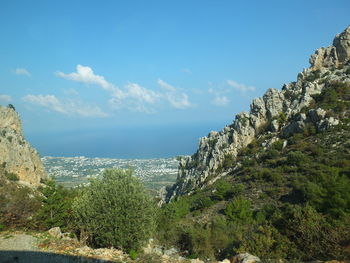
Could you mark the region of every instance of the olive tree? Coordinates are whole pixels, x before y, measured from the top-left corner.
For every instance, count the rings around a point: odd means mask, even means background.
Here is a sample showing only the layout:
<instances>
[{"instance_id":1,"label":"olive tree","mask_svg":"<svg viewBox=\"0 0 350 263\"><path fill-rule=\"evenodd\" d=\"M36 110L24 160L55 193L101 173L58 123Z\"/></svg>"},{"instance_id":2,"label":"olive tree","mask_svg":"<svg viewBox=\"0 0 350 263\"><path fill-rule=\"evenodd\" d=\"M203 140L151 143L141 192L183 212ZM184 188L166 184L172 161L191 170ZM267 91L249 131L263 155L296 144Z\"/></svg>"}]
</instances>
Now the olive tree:
<instances>
[{"instance_id":1,"label":"olive tree","mask_svg":"<svg viewBox=\"0 0 350 263\"><path fill-rule=\"evenodd\" d=\"M155 227L155 223L156 205L145 188L137 178L133 176L131 170L109 169L104 171L101 179L96 179L92 180L89 186L82 189L81 194L77 197L73 203L73 211L76 225L82 236L85 236L88 242L93 245L100 247L109 247L111 246L128 250L140 248L146 240L151 237Z\"/></svg>"}]
</instances>

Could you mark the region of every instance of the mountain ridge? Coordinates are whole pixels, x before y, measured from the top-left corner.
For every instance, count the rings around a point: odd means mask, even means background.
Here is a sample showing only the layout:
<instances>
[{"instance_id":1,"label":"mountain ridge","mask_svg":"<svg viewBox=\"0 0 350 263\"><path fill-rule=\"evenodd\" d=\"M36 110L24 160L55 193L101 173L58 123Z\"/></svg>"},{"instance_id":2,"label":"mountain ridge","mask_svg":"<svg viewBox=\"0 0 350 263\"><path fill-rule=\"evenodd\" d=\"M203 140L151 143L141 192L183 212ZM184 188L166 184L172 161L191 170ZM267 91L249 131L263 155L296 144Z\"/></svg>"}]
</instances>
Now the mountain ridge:
<instances>
[{"instance_id":1,"label":"mountain ridge","mask_svg":"<svg viewBox=\"0 0 350 263\"><path fill-rule=\"evenodd\" d=\"M233 123L223 128L220 132L212 131L207 136L200 139L197 152L190 157L182 158L179 163L178 176L177 181L173 186L168 188L163 198L165 202L169 202L177 196L185 195L211 184L229 172L217 172L225 161L234 162L240 151L255 139L265 133L271 133L276 136L263 144L269 146L279 137L286 138L303 129L306 123L311 122L315 124L320 131L338 125L340 121L331 116L326 116L326 112L322 109L313 109L308 112L302 113L303 109L314 102L313 96L321 93L329 82L341 81L350 82L350 71L349 67L350 55L350 25L341 33L336 35L331 46L317 49L309 60L311 67L298 74L297 81L283 85L282 90L270 89L261 97L254 99L251 104L249 113L245 112L237 114Z\"/></svg>"}]
</instances>

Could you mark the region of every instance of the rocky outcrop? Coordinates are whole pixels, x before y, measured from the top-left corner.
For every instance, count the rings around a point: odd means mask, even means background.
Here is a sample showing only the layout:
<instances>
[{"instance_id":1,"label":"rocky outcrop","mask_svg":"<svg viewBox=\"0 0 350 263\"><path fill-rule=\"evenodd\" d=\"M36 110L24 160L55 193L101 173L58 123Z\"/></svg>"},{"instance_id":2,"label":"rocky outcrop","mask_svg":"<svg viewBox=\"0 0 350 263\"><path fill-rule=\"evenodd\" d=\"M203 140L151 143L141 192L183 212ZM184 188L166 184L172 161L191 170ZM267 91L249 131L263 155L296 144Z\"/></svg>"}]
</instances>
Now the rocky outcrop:
<instances>
[{"instance_id":1,"label":"rocky outcrop","mask_svg":"<svg viewBox=\"0 0 350 263\"><path fill-rule=\"evenodd\" d=\"M20 182L33 186L36 186L40 184L40 180L47 178L47 176L40 158L36 150L30 146L28 142L24 139L20 118L18 114L13 107L6 107L0 106L0 164L7 173L16 174Z\"/></svg>"},{"instance_id":2,"label":"rocky outcrop","mask_svg":"<svg viewBox=\"0 0 350 263\"><path fill-rule=\"evenodd\" d=\"M193 155L180 160L177 182L172 187L168 188L164 200L168 202L178 195L189 194L195 190L213 182L236 168L234 165L227 169L220 169L227 160L234 160L240 151L255 139L265 134L271 134L272 141L278 137L286 138L301 130L309 123L314 123L319 131L326 129L339 124L339 120L326 116L324 110L320 109L312 110L306 113L301 113L301 110L308 106L314 101L313 96L321 93L327 82L336 81L350 81L350 26L345 31L335 37L332 47L318 49L310 59L311 67L298 74L297 81L284 85L281 91L274 89L269 89L262 97L254 99L250 106L250 111L237 114L233 123L223 128L220 132L212 131L207 136L200 139L197 152Z\"/></svg>"},{"instance_id":3,"label":"rocky outcrop","mask_svg":"<svg viewBox=\"0 0 350 263\"><path fill-rule=\"evenodd\" d=\"M333 45L326 48L321 48L316 50L315 54L312 55L310 59L311 69L315 70L326 67L326 68L333 67L338 67L339 65L343 65L349 62L350 56L350 26L340 34L336 35L333 41Z\"/></svg>"}]
</instances>

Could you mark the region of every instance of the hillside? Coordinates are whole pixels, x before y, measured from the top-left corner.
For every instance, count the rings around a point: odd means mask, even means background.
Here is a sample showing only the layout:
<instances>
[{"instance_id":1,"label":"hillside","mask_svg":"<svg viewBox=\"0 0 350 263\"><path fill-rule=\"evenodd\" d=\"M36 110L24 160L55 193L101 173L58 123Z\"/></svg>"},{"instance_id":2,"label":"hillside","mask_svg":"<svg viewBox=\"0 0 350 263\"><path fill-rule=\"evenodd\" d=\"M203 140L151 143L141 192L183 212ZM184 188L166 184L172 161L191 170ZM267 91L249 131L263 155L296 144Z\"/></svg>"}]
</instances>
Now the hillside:
<instances>
[{"instance_id":1,"label":"hillside","mask_svg":"<svg viewBox=\"0 0 350 263\"><path fill-rule=\"evenodd\" d=\"M326 114L325 109L319 108L313 105L308 113L304 110L315 102L313 96L321 93L334 82L349 82L350 38L350 26L343 32L337 35L333 41L333 45L326 48L319 48L310 58L311 67L302 71L297 77L297 81L284 85L281 91L274 89L269 89L262 97L254 99L250 106L250 113L244 112L237 114L233 123L228 125L219 132L213 131L206 137L200 139L197 152L190 157L182 159L179 166L179 174L177 182L167 193L166 202L177 196L189 193L212 182L230 171L221 171L221 167L229 157L234 161L241 150L250 144L253 140L269 134L270 139L263 142L267 145L279 138L287 138L302 130L306 123L314 123L319 131L321 131L338 124L339 120Z\"/></svg>"},{"instance_id":2,"label":"hillside","mask_svg":"<svg viewBox=\"0 0 350 263\"><path fill-rule=\"evenodd\" d=\"M24 139L20 117L12 105L8 107L0 106L0 164L3 171L6 175L10 175L14 179L25 185L35 187L39 185L41 179L46 179L47 176L39 155L35 149L31 147L29 143Z\"/></svg>"},{"instance_id":3,"label":"hillside","mask_svg":"<svg viewBox=\"0 0 350 263\"><path fill-rule=\"evenodd\" d=\"M345 31L335 37L332 46L318 49L310 59L311 67L299 74L296 82L284 85L282 90L269 89L262 98L253 99L249 113L244 112L237 115L234 122L219 132L212 132L206 137L200 139L199 148L195 154L180 161L178 178L173 187L169 188L165 200L169 203L163 207L163 218L161 218L159 238L170 245L174 245L194 256L209 258L223 258L242 252L248 252L265 259L286 259L311 260L350 259L350 151L350 26Z\"/></svg>"}]
</instances>

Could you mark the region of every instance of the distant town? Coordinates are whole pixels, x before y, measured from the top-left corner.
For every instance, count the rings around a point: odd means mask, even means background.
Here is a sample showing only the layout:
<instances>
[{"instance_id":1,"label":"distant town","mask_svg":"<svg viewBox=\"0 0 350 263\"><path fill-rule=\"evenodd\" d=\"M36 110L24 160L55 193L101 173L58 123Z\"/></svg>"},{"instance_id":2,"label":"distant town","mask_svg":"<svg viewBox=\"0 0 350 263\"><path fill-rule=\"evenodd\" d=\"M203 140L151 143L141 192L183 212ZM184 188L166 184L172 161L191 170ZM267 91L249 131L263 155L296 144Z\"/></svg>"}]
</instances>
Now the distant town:
<instances>
[{"instance_id":1,"label":"distant town","mask_svg":"<svg viewBox=\"0 0 350 263\"><path fill-rule=\"evenodd\" d=\"M99 158L90 158L82 156L78 157L53 157L47 156L42 158L43 163L47 172L51 177L55 178L58 183L63 185L66 187L74 187L88 183L89 178L95 178L100 177L104 169L111 168L133 169L134 175L140 178L143 183L149 188L156 191L165 186L173 184L176 180L177 174L178 161L174 158L142 159L121 159Z\"/></svg>"}]
</instances>

